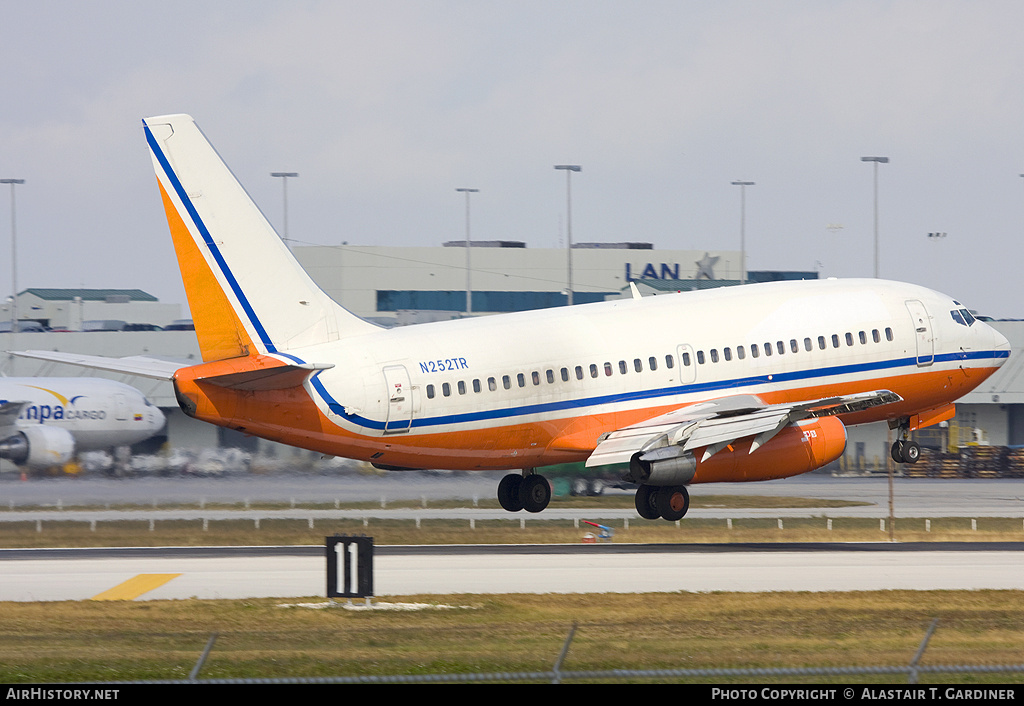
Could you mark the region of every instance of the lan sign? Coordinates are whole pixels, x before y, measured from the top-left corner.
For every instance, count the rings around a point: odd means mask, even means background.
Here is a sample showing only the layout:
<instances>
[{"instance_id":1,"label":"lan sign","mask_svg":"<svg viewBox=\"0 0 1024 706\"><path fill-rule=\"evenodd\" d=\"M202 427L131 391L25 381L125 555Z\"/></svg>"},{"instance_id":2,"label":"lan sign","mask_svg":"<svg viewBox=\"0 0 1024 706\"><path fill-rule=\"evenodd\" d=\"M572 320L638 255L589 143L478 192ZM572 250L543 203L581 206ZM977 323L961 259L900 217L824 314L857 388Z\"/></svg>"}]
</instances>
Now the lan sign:
<instances>
[{"instance_id":1,"label":"lan sign","mask_svg":"<svg viewBox=\"0 0 1024 706\"><path fill-rule=\"evenodd\" d=\"M680 279L680 267L678 263L673 264L663 263L647 263L638 276L634 275L631 263L625 263L625 277L627 282L639 279L649 279L676 280ZM713 257L706 253L703 259L696 262L697 268L696 279L714 279L713 267L719 259L718 255Z\"/></svg>"}]
</instances>

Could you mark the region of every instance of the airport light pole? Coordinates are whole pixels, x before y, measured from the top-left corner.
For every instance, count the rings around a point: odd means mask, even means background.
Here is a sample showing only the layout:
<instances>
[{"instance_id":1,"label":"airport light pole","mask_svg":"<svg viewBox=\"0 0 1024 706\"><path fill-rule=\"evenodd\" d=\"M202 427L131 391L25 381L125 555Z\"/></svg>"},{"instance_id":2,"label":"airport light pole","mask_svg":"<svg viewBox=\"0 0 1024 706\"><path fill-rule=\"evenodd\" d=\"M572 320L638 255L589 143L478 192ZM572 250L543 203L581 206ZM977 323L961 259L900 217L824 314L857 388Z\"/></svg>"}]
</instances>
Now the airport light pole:
<instances>
[{"instance_id":1,"label":"airport light pole","mask_svg":"<svg viewBox=\"0 0 1024 706\"><path fill-rule=\"evenodd\" d=\"M24 179L5 178L0 180L0 184L10 184L11 188L11 266L12 288L11 321L11 331L12 335L18 332L17 286L16 227L15 186L26 183Z\"/></svg>"},{"instance_id":2,"label":"airport light pole","mask_svg":"<svg viewBox=\"0 0 1024 706\"><path fill-rule=\"evenodd\" d=\"M745 230L745 187L755 185L755 182L738 180L730 183L741 187L741 228L740 232L741 238L741 261L740 265L741 273L741 284L746 284L746 269Z\"/></svg>"},{"instance_id":3,"label":"airport light pole","mask_svg":"<svg viewBox=\"0 0 1024 706\"><path fill-rule=\"evenodd\" d=\"M573 303L572 258L572 231L571 208L571 172L581 172L581 167L578 165L554 165L555 170L565 170L567 177L567 304L572 307Z\"/></svg>"},{"instance_id":4,"label":"airport light pole","mask_svg":"<svg viewBox=\"0 0 1024 706\"><path fill-rule=\"evenodd\" d=\"M288 179L300 176L295 172L272 172L270 176L281 178L283 185L283 232L282 239L290 251L291 247L288 235L288 216L287 183Z\"/></svg>"},{"instance_id":5,"label":"airport light pole","mask_svg":"<svg viewBox=\"0 0 1024 706\"><path fill-rule=\"evenodd\" d=\"M874 276L877 280L879 276L879 239L878 216L878 165L888 163L889 157L868 156L860 158L862 162L874 162Z\"/></svg>"},{"instance_id":6,"label":"airport light pole","mask_svg":"<svg viewBox=\"0 0 1024 706\"><path fill-rule=\"evenodd\" d=\"M465 194L465 210L466 236L465 240L466 256L466 315L472 314L471 260L471 244L470 221L470 194L479 192L479 189L471 188L457 188L456 191Z\"/></svg>"}]
</instances>

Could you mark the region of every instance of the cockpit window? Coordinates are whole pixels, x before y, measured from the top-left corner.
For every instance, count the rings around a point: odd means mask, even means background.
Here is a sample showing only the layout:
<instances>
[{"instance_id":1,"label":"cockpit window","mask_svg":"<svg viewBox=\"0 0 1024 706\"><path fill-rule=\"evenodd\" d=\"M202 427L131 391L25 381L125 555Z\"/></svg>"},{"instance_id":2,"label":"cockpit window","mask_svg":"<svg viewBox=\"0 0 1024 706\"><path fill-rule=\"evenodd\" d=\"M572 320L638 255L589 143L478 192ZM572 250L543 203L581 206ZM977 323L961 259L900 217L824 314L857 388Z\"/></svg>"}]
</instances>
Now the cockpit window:
<instances>
[{"instance_id":1,"label":"cockpit window","mask_svg":"<svg viewBox=\"0 0 1024 706\"><path fill-rule=\"evenodd\" d=\"M956 323L966 326L971 326L976 320L974 316L966 309L959 309L951 310L951 316Z\"/></svg>"}]
</instances>

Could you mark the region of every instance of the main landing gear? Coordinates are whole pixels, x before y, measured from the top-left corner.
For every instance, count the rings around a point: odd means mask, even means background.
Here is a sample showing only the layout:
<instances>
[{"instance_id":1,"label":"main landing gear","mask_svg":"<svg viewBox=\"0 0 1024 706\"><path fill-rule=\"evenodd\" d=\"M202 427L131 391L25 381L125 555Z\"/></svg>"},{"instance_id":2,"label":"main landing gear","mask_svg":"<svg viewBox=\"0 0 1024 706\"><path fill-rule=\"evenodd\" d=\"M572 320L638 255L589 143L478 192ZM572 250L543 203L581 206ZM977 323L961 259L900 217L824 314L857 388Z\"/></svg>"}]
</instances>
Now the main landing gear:
<instances>
[{"instance_id":1,"label":"main landing gear","mask_svg":"<svg viewBox=\"0 0 1024 706\"><path fill-rule=\"evenodd\" d=\"M503 477L499 484L497 492L498 501L502 508L510 512L516 512L523 510L533 513L541 512L548 506L551 496L551 489L550 485L545 477L537 474L531 469L525 469L522 475L510 474Z\"/></svg>"},{"instance_id":2,"label":"main landing gear","mask_svg":"<svg viewBox=\"0 0 1024 706\"><path fill-rule=\"evenodd\" d=\"M915 463L919 460L921 452L920 447L916 442L908 440L898 440L891 446L891 456L896 463L906 463L911 464Z\"/></svg>"},{"instance_id":3,"label":"main landing gear","mask_svg":"<svg viewBox=\"0 0 1024 706\"><path fill-rule=\"evenodd\" d=\"M658 486L642 485L637 488L635 499L635 506L641 517L652 520L661 518L670 521L676 521L685 516L689 506L689 495L685 486Z\"/></svg>"},{"instance_id":4,"label":"main landing gear","mask_svg":"<svg viewBox=\"0 0 1024 706\"><path fill-rule=\"evenodd\" d=\"M900 420L898 425L899 431L899 439L891 446L891 457L897 463L906 463L911 464L915 463L919 460L921 451L920 446L915 442L909 439L910 430L909 427L909 421L904 418Z\"/></svg>"}]
</instances>

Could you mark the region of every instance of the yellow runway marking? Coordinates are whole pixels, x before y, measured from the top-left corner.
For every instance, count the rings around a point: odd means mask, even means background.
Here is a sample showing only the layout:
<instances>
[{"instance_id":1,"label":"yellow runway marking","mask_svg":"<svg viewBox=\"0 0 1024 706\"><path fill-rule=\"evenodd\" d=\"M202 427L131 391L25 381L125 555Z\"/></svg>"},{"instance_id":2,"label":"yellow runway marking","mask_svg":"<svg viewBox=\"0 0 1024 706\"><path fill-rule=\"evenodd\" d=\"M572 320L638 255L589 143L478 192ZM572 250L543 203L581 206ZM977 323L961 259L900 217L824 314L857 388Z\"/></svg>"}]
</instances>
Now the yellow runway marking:
<instances>
[{"instance_id":1,"label":"yellow runway marking","mask_svg":"<svg viewBox=\"0 0 1024 706\"><path fill-rule=\"evenodd\" d=\"M89 600L132 600L167 583L182 574L175 573L173 574L141 574L93 597Z\"/></svg>"}]
</instances>

